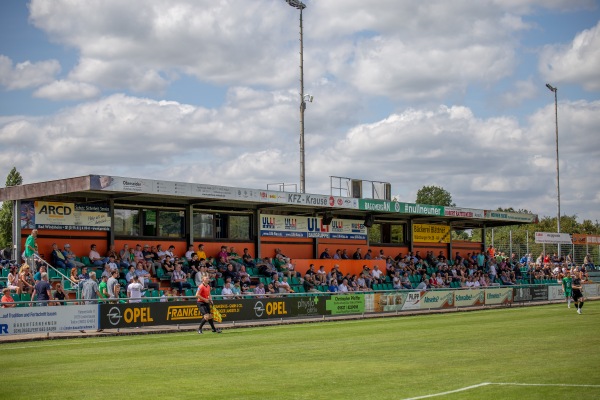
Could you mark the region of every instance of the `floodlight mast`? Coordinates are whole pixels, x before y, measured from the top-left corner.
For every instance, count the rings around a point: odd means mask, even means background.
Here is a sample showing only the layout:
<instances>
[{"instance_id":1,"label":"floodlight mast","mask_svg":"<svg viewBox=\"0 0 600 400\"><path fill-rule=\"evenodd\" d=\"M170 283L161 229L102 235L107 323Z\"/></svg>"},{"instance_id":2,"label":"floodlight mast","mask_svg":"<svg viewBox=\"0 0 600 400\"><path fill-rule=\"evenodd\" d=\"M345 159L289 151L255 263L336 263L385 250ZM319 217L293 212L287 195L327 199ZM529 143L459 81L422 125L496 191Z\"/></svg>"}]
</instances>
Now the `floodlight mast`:
<instances>
[{"instance_id":1,"label":"floodlight mast","mask_svg":"<svg viewBox=\"0 0 600 400\"><path fill-rule=\"evenodd\" d=\"M300 193L305 193L305 151L304 128L304 112L306 108L306 102L304 93L303 74L303 20L302 11L307 7L301 0L286 0L287 3L300 11L299 17L300 37L300 136L299 140L300 150Z\"/></svg>"},{"instance_id":2,"label":"floodlight mast","mask_svg":"<svg viewBox=\"0 0 600 400\"><path fill-rule=\"evenodd\" d=\"M558 130L558 124L557 101L557 93L558 89L547 83L546 86L550 91L554 93L555 107L555 129L556 151L556 166L557 188L557 232L561 233L560 218L561 213L560 208L560 186L559 163L559 153ZM558 255L560 258L560 245L558 245Z\"/></svg>"}]
</instances>

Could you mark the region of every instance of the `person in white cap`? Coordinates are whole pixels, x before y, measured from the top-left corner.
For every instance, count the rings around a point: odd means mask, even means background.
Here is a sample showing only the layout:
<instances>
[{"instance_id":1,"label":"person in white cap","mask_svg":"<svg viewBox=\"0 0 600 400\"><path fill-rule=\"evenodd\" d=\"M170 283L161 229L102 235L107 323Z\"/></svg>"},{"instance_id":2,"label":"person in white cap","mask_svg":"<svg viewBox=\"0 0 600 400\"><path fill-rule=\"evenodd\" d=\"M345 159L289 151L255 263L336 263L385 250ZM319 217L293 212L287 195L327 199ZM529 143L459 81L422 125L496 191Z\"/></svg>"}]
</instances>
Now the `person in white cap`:
<instances>
[{"instance_id":1,"label":"person in white cap","mask_svg":"<svg viewBox=\"0 0 600 400\"><path fill-rule=\"evenodd\" d=\"M71 247L68 243L64 245L64 248L63 253L66 259L76 267L79 268L83 267L85 264L81 262L76 260L76 255L71 251Z\"/></svg>"}]
</instances>

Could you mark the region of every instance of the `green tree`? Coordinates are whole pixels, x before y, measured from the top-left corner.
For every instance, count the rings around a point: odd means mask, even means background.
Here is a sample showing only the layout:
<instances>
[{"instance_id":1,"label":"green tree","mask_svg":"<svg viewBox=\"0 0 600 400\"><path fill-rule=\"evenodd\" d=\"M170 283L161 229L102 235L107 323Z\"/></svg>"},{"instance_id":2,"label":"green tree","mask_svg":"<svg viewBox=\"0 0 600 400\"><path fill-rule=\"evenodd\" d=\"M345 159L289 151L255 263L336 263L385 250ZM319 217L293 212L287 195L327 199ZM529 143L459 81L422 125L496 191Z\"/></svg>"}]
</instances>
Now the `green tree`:
<instances>
[{"instance_id":1,"label":"green tree","mask_svg":"<svg viewBox=\"0 0 600 400\"><path fill-rule=\"evenodd\" d=\"M423 186L417 193L417 197L415 202L419 204L424 204L446 206L455 206L452 200L452 197L450 193L441 187L435 186Z\"/></svg>"},{"instance_id":2,"label":"green tree","mask_svg":"<svg viewBox=\"0 0 600 400\"><path fill-rule=\"evenodd\" d=\"M0 210L0 248L12 247L12 241L13 205L13 201L4 201ZM22 185L23 181L22 177L14 166L9 173L6 180L6 187Z\"/></svg>"}]
</instances>

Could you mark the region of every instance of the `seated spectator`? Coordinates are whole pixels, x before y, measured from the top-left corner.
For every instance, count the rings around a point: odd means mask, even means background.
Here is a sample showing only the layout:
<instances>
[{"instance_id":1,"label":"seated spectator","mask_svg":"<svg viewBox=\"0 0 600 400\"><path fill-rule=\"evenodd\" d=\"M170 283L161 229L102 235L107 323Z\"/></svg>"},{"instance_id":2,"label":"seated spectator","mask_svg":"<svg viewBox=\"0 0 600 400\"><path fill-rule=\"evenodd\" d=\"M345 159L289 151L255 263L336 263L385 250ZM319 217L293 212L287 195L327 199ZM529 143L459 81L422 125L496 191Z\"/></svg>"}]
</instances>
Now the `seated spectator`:
<instances>
[{"instance_id":1,"label":"seated spectator","mask_svg":"<svg viewBox=\"0 0 600 400\"><path fill-rule=\"evenodd\" d=\"M286 263L290 261L290 260L291 259L283 254L281 249L280 248L276 248L275 251L274 260L276 260L280 262L281 263Z\"/></svg>"},{"instance_id":2,"label":"seated spectator","mask_svg":"<svg viewBox=\"0 0 600 400\"><path fill-rule=\"evenodd\" d=\"M366 254L364 255L364 259L367 260L371 260L373 258L372 254L372 250L370 249L368 249Z\"/></svg>"},{"instance_id":3,"label":"seated spectator","mask_svg":"<svg viewBox=\"0 0 600 400\"><path fill-rule=\"evenodd\" d=\"M315 287L318 283L315 282L315 275L306 274L304 277L302 284L305 292L317 292L316 288Z\"/></svg>"},{"instance_id":4,"label":"seated spectator","mask_svg":"<svg viewBox=\"0 0 600 400\"><path fill-rule=\"evenodd\" d=\"M330 249L326 248L325 249L321 254L319 258L322 259L331 259L331 255L329 254L329 250Z\"/></svg>"},{"instance_id":5,"label":"seated spectator","mask_svg":"<svg viewBox=\"0 0 600 400\"><path fill-rule=\"evenodd\" d=\"M149 272L144 268L144 262L140 261L137 265L135 272L136 276L137 276L139 281L145 288L154 289L158 290L160 285L157 283L151 281L151 276ZM191 285L187 284L191 287Z\"/></svg>"},{"instance_id":6,"label":"seated spectator","mask_svg":"<svg viewBox=\"0 0 600 400\"><path fill-rule=\"evenodd\" d=\"M21 294L21 288L19 285L19 276L17 272L17 268L14 264L9 267L9 271L7 279L7 288L10 290L14 291L18 294Z\"/></svg>"},{"instance_id":7,"label":"seated spectator","mask_svg":"<svg viewBox=\"0 0 600 400\"><path fill-rule=\"evenodd\" d=\"M90 279L90 275L88 272L88 268L85 266L81 268L81 272L78 276L78 279L80 282L85 280Z\"/></svg>"},{"instance_id":8,"label":"seated spectator","mask_svg":"<svg viewBox=\"0 0 600 400\"><path fill-rule=\"evenodd\" d=\"M266 296L269 297L273 297L279 294L278 293L275 289L273 283L269 283L266 290Z\"/></svg>"},{"instance_id":9,"label":"seated spectator","mask_svg":"<svg viewBox=\"0 0 600 400\"><path fill-rule=\"evenodd\" d=\"M132 282L134 276L136 276L136 267L132 265L128 268L128 272L126 274L125 279L127 283L128 284Z\"/></svg>"},{"instance_id":10,"label":"seated spectator","mask_svg":"<svg viewBox=\"0 0 600 400\"><path fill-rule=\"evenodd\" d=\"M357 248L352 257L354 260L358 260L363 259L361 251L361 248Z\"/></svg>"},{"instance_id":11,"label":"seated spectator","mask_svg":"<svg viewBox=\"0 0 600 400\"><path fill-rule=\"evenodd\" d=\"M52 246L51 260L51 264L56 268L65 269L74 267L74 265L69 261L58 247L57 243L53 243Z\"/></svg>"},{"instance_id":12,"label":"seated spectator","mask_svg":"<svg viewBox=\"0 0 600 400\"><path fill-rule=\"evenodd\" d=\"M237 253L234 247L235 246L230 246L228 251L227 253L229 262L235 265L236 264L240 266L243 265L243 260L241 256ZM236 267L236 270L239 270L239 267Z\"/></svg>"},{"instance_id":13,"label":"seated spectator","mask_svg":"<svg viewBox=\"0 0 600 400\"><path fill-rule=\"evenodd\" d=\"M255 263L254 259L250 253L249 252L248 248L244 248L242 258L243 264L247 267L255 268Z\"/></svg>"},{"instance_id":14,"label":"seated spectator","mask_svg":"<svg viewBox=\"0 0 600 400\"><path fill-rule=\"evenodd\" d=\"M359 275L357 279L358 290L361 291L366 291L370 290L370 289L367 283L367 280L364 273L363 273Z\"/></svg>"},{"instance_id":15,"label":"seated spectator","mask_svg":"<svg viewBox=\"0 0 600 400\"><path fill-rule=\"evenodd\" d=\"M200 260L195 252L192 256L192 260L188 262L188 270L183 272L189 273L191 277L195 277L198 272L200 271L200 266L205 262ZM170 257L168 254L165 258L165 261L170 261Z\"/></svg>"},{"instance_id":16,"label":"seated spectator","mask_svg":"<svg viewBox=\"0 0 600 400\"><path fill-rule=\"evenodd\" d=\"M400 275L399 272L396 272L393 277L392 280L392 284L394 289L398 290L403 288L402 284L402 280Z\"/></svg>"},{"instance_id":17,"label":"seated spectator","mask_svg":"<svg viewBox=\"0 0 600 400\"><path fill-rule=\"evenodd\" d=\"M348 281L347 279L343 279L341 284L339 284L338 288L338 292L343 293L347 293L349 292Z\"/></svg>"},{"instance_id":18,"label":"seated spectator","mask_svg":"<svg viewBox=\"0 0 600 400\"><path fill-rule=\"evenodd\" d=\"M294 264L291 259L289 262L285 263L282 267L282 274L290 278L294 276L296 276L301 277L300 273L296 272L295 268L295 264Z\"/></svg>"},{"instance_id":19,"label":"seated spectator","mask_svg":"<svg viewBox=\"0 0 600 400\"><path fill-rule=\"evenodd\" d=\"M107 264L105 264L104 269L100 277L100 278L105 277L108 279L112 274L112 270L111 270L109 265Z\"/></svg>"},{"instance_id":20,"label":"seated spectator","mask_svg":"<svg viewBox=\"0 0 600 400\"><path fill-rule=\"evenodd\" d=\"M187 282L185 273L182 270L180 264L177 264L171 278L171 286L178 290L178 295L182 295L184 289L188 289L191 288L191 284Z\"/></svg>"},{"instance_id":21,"label":"seated spectator","mask_svg":"<svg viewBox=\"0 0 600 400\"><path fill-rule=\"evenodd\" d=\"M587 269L594 270L596 269L595 265L593 261L593 257L589 253L584 257L584 261L583 266L587 268Z\"/></svg>"},{"instance_id":22,"label":"seated spectator","mask_svg":"<svg viewBox=\"0 0 600 400\"><path fill-rule=\"evenodd\" d=\"M342 259L342 251L341 249L337 249L334 255L333 254L333 259Z\"/></svg>"},{"instance_id":23,"label":"seated spectator","mask_svg":"<svg viewBox=\"0 0 600 400\"><path fill-rule=\"evenodd\" d=\"M223 287L223 289L221 289L221 296L223 296L223 299L227 300L228 299L233 299L233 290L231 290L231 283L227 282Z\"/></svg>"},{"instance_id":24,"label":"seated spectator","mask_svg":"<svg viewBox=\"0 0 600 400\"><path fill-rule=\"evenodd\" d=\"M240 279L238 274L234 269L233 265L230 263L228 263L226 269L223 273L223 278L226 279L230 278L232 282L233 282Z\"/></svg>"},{"instance_id":25,"label":"seated spectator","mask_svg":"<svg viewBox=\"0 0 600 400\"><path fill-rule=\"evenodd\" d=\"M264 259L257 264L258 270L259 268L259 273L262 275L271 277L273 274L277 274L277 271L275 267L270 261L269 257L265 257Z\"/></svg>"},{"instance_id":26,"label":"seated spectator","mask_svg":"<svg viewBox=\"0 0 600 400\"><path fill-rule=\"evenodd\" d=\"M158 257L158 261L161 263L165 261L164 260L167 254L165 250L163 250L162 245L163 244L158 244L156 247L156 253Z\"/></svg>"},{"instance_id":27,"label":"seated spectator","mask_svg":"<svg viewBox=\"0 0 600 400\"><path fill-rule=\"evenodd\" d=\"M109 247L109 249L106 255L106 259L108 259L112 256L114 260L114 261L118 266L120 263L120 253L115 250L115 245L113 244L112 243Z\"/></svg>"},{"instance_id":28,"label":"seated spectator","mask_svg":"<svg viewBox=\"0 0 600 400\"><path fill-rule=\"evenodd\" d=\"M233 298L241 298L242 290L241 291L241 286L239 281L235 281L233 285L231 288L232 291L234 296Z\"/></svg>"},{"instance_id":29,"label":"seated spectator","mask_svg":"<svg viewBox=\"0 0 600 400\"><path fill-rule=\"evenodd\" d=\"M175 269L175 265L173 261L171 260L170 256L166 256L161 266L164 272L164 274L170 277ZM194 255L192 259L192 264L195 256L197 259L197 255Z\"/></svg>"},{"instance_id":30,"label":"seated spectator","mask_svg":"<svg viewBox=\"0 0 600 400\"><path fill-rule=\"evenodd\" d=\"M129 248L129 244L124 244L122 249L119 252L120 267L127 268L129 268L131 264Z\"/></svg>"},{"instance_id":31,"label":"seated spectator","mask_svg":"<svg viewBox=\"0 0 600 400\"><path fill-rule=\"evenodd\" d=\"M384 277L382 271L380 270L379 269L377 265L375 265L371 274L371 275L373 279L373 283L379 283L379 284L383 283L384 279Z\"/></svg>"},{"instance_id":32,"label":"seated spectator","mask_svg":"<svg viewBox=\"0 0 600 400\"><path fill-rule=\"evenodd\" d=\"M342 259L350 259L350 257L347 253L347 249L343 249L342 252L341 256L339 257Z\"/></svg>"},{"instance_id":33,"label":"seated spectator","mask_svg":"<svg viewBox=\"0 0 600 400\"><path fill-rule=\"evenodd\" d=\"M208 258L205 252L204 248L204 244L199 244L198 247L198 251L197 249L196 253L198 256L199 260L207 260ZM193 252L193 246L190 246L190 248ZM187 253L186 254L186 258L188 258ZM191 254L190 257L191 259Z\"/></svg>"},{"instance_id":34,"label":"seated spectator","mask_svg":"<svg viewBox=\"0 0 600 400\"><path fill-rule=\"evenodd\" d=\"M315 277L318 282L318 284L322 285L326 284L327 280L327 274L324 266L320 266L319 270L316 272L316 276Z\"/></svg>"},{"instance_id":35,"label":"seated spectator","mask_svg":"<svg viewBox=\"0 0 600 400\"><path fill-rule=\"evenodd\" d=\"M97 246L93 243L90 247L90 251L88 256L92 265L98 267L102 266L107 262L107 258L103 257L101 257L99 253L97 251Z\"/></svg>"},{"instance_id":36,"label":"seated spectator","mask_svg":"<svg viewBox=\"0 0 600 400\"><path fill-rule=\"evenodd\" d=\"M428 288L428 283L427 285L428 279L427 275L423 275L420 282L415 289L418 290L427 290Z\"/></svg>"},{"instance_id":37,"label":"seated spectator","mask_svg":"<svg viewBox=\"0 0 600 400\"><path fill-rule=\"evenodd\" d=\"M69 279L71 282L72 286L78 286L80 281L79 280L77 272L77 268L71 268Z\"/></svg>"},{"instance_id":38,"label":"seated spectator","mask_svg":"<svg viewBox=\"0 0 600 400\"><path fill-rule=\"evenodd\" d=\"M110 255L107 263L106 264L110 269L112 271L120 269L115 259L114 255Z\"/></svg>"},{"instance_id":39,"label":"seated spectator","mask_svg":"<svg viewBox=\"0 0 600 400\"><path fill-rule=\"evenodd\" d=\"M265 296L265 289L264 284L263 282L259 282L259 283L254 290L254 293L257 298L264 298Z\"/></svg>"},{"instance_id":40,"label":"seated spectator","mask_svg":"<svg viewBox=\"0 0 600 400\"><path fill-rule=\"evenodd\" d=\"M146 264L146 269L152 276L156 276L156 268L160 267L161 263L159 259L157 251L156 246L152 246L145 244L142 251L143 257Z\"/></svg>"},{"instance_id":41,"label":"seated spectator","mask_svg":"<svg viewBox=\"0 0 600 400\"><path fill-rule=\"evenodd\" d=\"M406 271L402 276L401 279L401 289L412 289L412 285L410 280L409 275Z\"/></svg>"},{"instance_id":42,"label":"seated spectator","mask_svg":"<svg viewBox=\"0 0 600 400\"><path fill-rule=\"evenodd\" d=\"M71 251L71 247L68 243L64 245L64 247L63 254L69 263L70 263L75 267L80 268L84 266L85 264L81 262L76 260L76 258L77 258L75 253Z\"/></svg>"},{"instance_id":43,"label":"seated spectator","mask_svg":"<svg viewBox=\"0 0 600 400\"><path fill-rule=\"evenodd\" d=\"M514 285L514 284L510 279L506 272L502 272L501 277L500 275L500 280L501 280L503 285Z\"/></svg>"},{"instance_id":44,"label":"seated spectator","mask_svg":"<svg viewBox=\"0 0 600 400\"><path fill-rule=\"evenodd\" d=\"M279 292L282 293L294 293L294 291L289 284L287 276L284 276L281 282L279 282Z\"/></svg>"},{"instance_id":45,"label":"seated spectator","mask_svg":"<svg viewBox=\"0 0 600 400\"><path fill-rule=\"evenodd\" d=\"M338 292L339 291L338 282L336 278L332 278L329 283L328 290L329 292L334 293Z\"/></svg>"},{"instance_id":46,"label":"seated spectator","mask_svg":"<svg viewBox=\"0 0 600 400\"><path fill-rule=\"evenodd\" d=\"M0 301L2 305L2 308L11 308L16 306L16 304L7 304L10 303L14 303L14 299L11 295L10 290L9 288L5 288L2 290L3 294L3 295Z\"/></svg>"},{"instance_id":47,"label":"seated spectator","mask_svg":"<svg viewBox=\"0 0 600 400\"><path fill-rule=\"evenodd\" d=\"M355 273L354 276L353 274L348 282L348 289L353 292L359 290L358 280L358 276Z\"/></svg>"},{"instance_id":48,"label":"seated spectator","mask_svg":"<svg viewBox=\"0 0 600 400\"><path fill-rule=\"evenodd\" d=\"M432 273L431 277L429 279L429 286L432 288L438 288L442 287L439 282L438 282L436 273Z\"/></svg>"},{"instance_id":49,"label":"seated spectator","mask_svg":"<svg viewBox=\"0 0 600 400\"><path fill-rule=\"evenodd\" d=\"M205 276L209 278L209 280L213 279L211 278L207 268L206 265L201 265L199 269L199 272L195 275L194 280L194 281L197 287L198 286L202 283L203 279ZM214 281L210 283L214 284Z\"/></svg>"},{"instance_id":50,"label":"seated spectator","mask_svg":"<svg viewBox=\"0 0 600 400\"><path fill-rule=\"evenodd\" d=\"M189 245L188 248L188 249L184 255L184 256L189 263L192 260L193 254L197 254L195 250L193 245ZM198 255L198 259L200 259L200 258Z\"/></svg>"}]
</instances>

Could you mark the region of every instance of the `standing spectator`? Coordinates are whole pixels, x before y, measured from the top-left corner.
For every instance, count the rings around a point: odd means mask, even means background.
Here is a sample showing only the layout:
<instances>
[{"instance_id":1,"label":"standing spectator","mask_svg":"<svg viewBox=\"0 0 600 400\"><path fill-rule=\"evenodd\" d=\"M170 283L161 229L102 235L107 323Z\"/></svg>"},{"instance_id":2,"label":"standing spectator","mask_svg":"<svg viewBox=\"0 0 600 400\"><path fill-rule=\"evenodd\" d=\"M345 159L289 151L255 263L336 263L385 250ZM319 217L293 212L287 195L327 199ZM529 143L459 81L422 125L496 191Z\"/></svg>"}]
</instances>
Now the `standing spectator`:
<instances>
[{"instance_id":1,"label":"standing spectator","mask_svg":"<svg viewBox=\"0 0 600 400\"><path fill-rule=\"evenodd\" d=\"M119 293L115 290L118 283L119 272L116 270L111 272L111 275L109 279L108 277L107 284L107 290L109 297L109 299L113 300L118 299L119 295Z\"/></svg>"},{"instance_id":2,"label":"standing spectator","mask_svg":"<svg viewBox=\"0 0 600 400\"><path fill-rule=\"evenodd\" d=\"M99 298L102 299L108 299L109 297L109 295L107 287L107 280L108 280L107 276L103 275L102 278L102 279L99 285Z\"/></svg>"},{"instance_id":3,"label":"standing spectator","mask_svg":"<svg viewBox=\"0 0 600 400\"><path fill-rule=\"evenodd\" d=\"M25 259L27 263L34 272L36 268L35 260L35 256L38 252L38 247L36 241L38 234L38 229L33 229L29 235L26 240L24 253Z\"/></svg>"},{"instance_id":4,"label":"standing spectator","mask_svg":"<svg viewBox=\"0 0 600 400\"><path fill-rule=\"evenodd\" d=\"M127 288L127 295L129 299L129 303L140 303L141 301L143 286L139 281L139 278L136 276L133 277L133 282L128 285Z\"/></svg>"},{"instance_id":5,"label":"standing spectator","mask_svg":"<svg viewBox=\"0 0 600 400\"><path fill-rule=\"evenodd\" d=\"M14 299L12 297L10 293L10 289L9 288L5 288L2 290L3 294L3 295L0 301L2 305L2 308L11 308L16 306L16 304L6 304L9 303L14 303Z\"/></svg>"},{"instance_id":6,"label":"standing spectator","mask_svg":"<svg viewBox=\"0 0 600 400\"><path fill-rule=\"evenodd\" d=\"M64 301L67 297L67 295L64 291L61 284L59 283L55 286L54 299L60 301L55 302L54 305L66 305L65 301Z\"/></svg>"},{"instance_id":7,"label":"standing spectator","mask_svg":"<svg viewBox=\"0 0 600 400\"><path fill-rule=\"evenodd\" d=\"M196 294L198 306L199 310L203 317L202 321L199 326L198 331L199 335L203 333L203 325L207 322L211 325L213 333L221 333L221 330L216 328L214 324L211 310L211 306L213 305L212 297L210 293L210 287L208 277L204 277L202 284L198 288Z\"/></svg>"},{"instance_id":8,"label":"standing spectator","mask_svg":"<svg viewBox=\"0 0 600 400\"><path fill-rule=\"evenodd\" d=\"M98 284L96 280L96 274L93 270L89 275L89 279L84 280L82 286L82 298L87 301L84 301L85 304L96 304L95 300L99 298L99 289Z\"/></svg>"},{"instance_id":9,"label":"standing spectator","mask_svg":"<svg viewBox=\"0 0 600 400\"><path fill-rule=\"evenodd\" d=\"M358 260L363 259L361 251L361 248L357 248L352 258L355 260Z\"/></svg>"},{"instance_id":10,"label":"standing spectator","mask_svg":"<svg viewBox=\"0 0 600 400\"><path fill-rule=\"evenodd\" d=\"M48 281L48 276L46 272L42 272L40 279L35 285L31 298L32 303L36 296L38 301L37 306L48 306L48 301L52 299L51 291L51 287Z\"/></svg>"}]
</instances>

